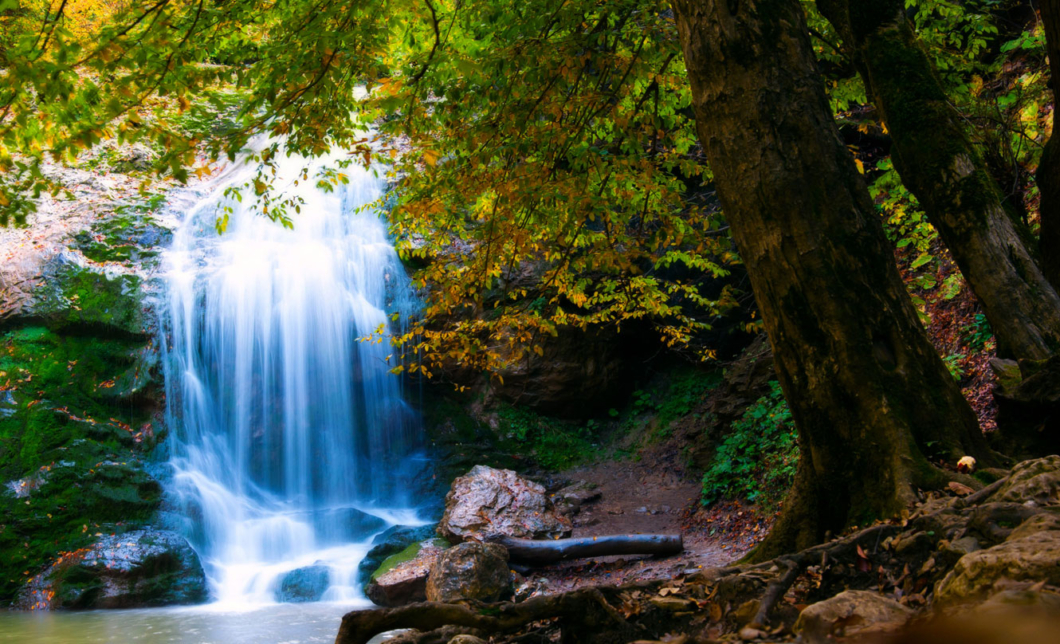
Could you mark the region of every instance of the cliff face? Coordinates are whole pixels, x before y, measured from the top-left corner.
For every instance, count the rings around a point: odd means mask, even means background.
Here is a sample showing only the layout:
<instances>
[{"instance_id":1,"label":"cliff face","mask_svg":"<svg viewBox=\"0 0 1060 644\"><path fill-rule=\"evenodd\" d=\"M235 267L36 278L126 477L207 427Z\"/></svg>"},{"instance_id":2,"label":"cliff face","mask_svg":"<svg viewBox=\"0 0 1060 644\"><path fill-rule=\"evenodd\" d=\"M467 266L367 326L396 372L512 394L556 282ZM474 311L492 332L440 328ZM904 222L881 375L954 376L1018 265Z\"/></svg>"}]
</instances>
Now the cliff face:
<instances>
[{"instance_id":1,"label":"cliff face","mask_svg":"<svg viewBox=\"0 0 1060 644\"><path fill-rule=\"evenodd\" d=\"M0 606L12 601L32 578L41 597L48 597L52 583L57 564L109 537L148 525L158 509L163 489L148 467L165 431L162 416L164 401L156 311L158 254L171 235L160 212L162 197L137 193L137 151L125 152L132 160L118 174L89 160L90 168L51 168L72 191L61 199L42 198L40 210L25 228L0 228L0 506ZM88 587L99 581L86 574L81 582L62 574L68 591L79 584ZM82 607L93 607L88 594Z\"/></svg>"}]
</instances>

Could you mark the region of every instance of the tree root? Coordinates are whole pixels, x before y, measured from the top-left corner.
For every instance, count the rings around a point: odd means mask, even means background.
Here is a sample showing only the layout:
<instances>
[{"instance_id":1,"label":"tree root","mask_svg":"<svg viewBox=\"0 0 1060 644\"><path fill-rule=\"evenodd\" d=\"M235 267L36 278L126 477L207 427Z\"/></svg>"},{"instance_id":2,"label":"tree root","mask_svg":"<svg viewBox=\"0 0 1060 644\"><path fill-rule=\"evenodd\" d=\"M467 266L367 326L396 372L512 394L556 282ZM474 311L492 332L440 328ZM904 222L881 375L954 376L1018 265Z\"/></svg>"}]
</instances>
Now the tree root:
<instances>
[{"instance_id":1,"label":"tree root","mask_svg":"<svg viewBox=\"0 0 1060 644\"><path fill-rule=\"evenodd\" d=\"M479 603L453 604L426 602L394 608L352 612L344 615L335 644L366 644L374 636L384 632L400 629L413 629L427 633L448 627L459 627L476 630L488 635L507 634L535 622L558 619L563 625L564 641L598 641L600 635L635 636L639 630L628 622L604 597L598 588L586 588L558 595L536 597L520 603L483 604Z\"/></svg>"}]
</instances>

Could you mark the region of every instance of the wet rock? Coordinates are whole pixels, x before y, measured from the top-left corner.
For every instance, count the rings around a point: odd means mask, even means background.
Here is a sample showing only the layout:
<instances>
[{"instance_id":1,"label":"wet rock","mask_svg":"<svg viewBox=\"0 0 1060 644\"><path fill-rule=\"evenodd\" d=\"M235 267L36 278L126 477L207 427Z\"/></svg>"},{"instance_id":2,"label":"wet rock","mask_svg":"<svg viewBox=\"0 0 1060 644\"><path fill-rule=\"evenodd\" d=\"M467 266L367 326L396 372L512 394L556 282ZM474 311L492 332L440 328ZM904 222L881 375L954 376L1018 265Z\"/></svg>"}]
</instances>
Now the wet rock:
<instances>
[{"instance_id":1,"label":"wet rock","mask_svg":"<svg viewBox=\"0 0 1060 644\"><path fill-rule=\"evenodd\" d=\"M427 586L429 573L436 565L443 552L443 541L435 539L410 545L406 549L387 558L373 575L365 590L366 595L376 604L387 607L393 607L427 600Z\"/></svg>"},{"instance_id":2,"label":"wet rock","mask_svg":"<svg viewBox=\"0 0 1060 644\"><path fill-rule=\"evenodd\" d=\"M1019 537L990 548L969 553L961 558L953 569L937 585L935 591L936 602L942 606L984 599L989 596L1005 582L1017 581L1042 581L1055 585L1060 584L1060 531L1044 530L1037 532L1025 533Z\"/></svg>"},{"instance_id":3,"label":"wet rock","mask_svg":"<svg viewBox=\"0 0 1060 644\"><path fill-rule=\"evenodd\" d=\"M512 591L507 549L495 544L466 542L445 551L432 569L427 581L426 596L429 601L450 602L465 600L497 601Z\"/></svg>"},{"instance_id":4,"label":"wet rock","mask_svg":"<svg viewBox=\"0 0 1060 644\"><path fill-rule=\"evenodd\" d=\"M154 530L139 530L119 535L103 536L90 547L65 555L30 581L19 595L16 606L22 609L79 609L124 608L193 604L205 601L207 597L206 577L198 556L184 538L174 533Z\"/></svg>"},{"instance_id":5,"label":"wet rock","mask_svg":"<svg viewBox=\"0 0 1060 644\"><path fill-rule=\"evenodd\" d=\"M372 547L358 566L357 583L366 593L366 587L374 573L387 558L401 552L412 545L429 540L435 536L437 524L421 526L394 526L374 537L372 543Z\"/></svg>"},{"instance_id":6,"label":"wet rock","mask_svg":"<svg viewBox=\"0 0 1060 644\"><path fill-rule=\"evenodd\" d=\"M872 592L848 590L826 600L810 605L802 611L794 626L794 631L800 634L803 641L812 644L832 641L832 635L848 637L891 632L904 626L915 614L912 610L892 600Z\"/></svg>"},{"instance_id":7,"label":"wet rock","mask_svg":"<svg viewBox=\"0 0 1060 644\"><path fill-rule=\"evenodd\" d=\"M276 595L276 600L285 603L316 602L320 600L328 588L330 581L330 574L327 566L317 564L293 570L288 573L283 577Z\"/></svg>"},{"instance_id":8,"label":"wet rock","mask_svg":"<svg viewBox=\"0 0 1060 644\"><path fill-rule=\"evenodd\" d=\"M543 486L520 477L510 470L500 470L478 465L466 475L455 480L446 498L446 509L438 528L438 533L453 543L459 543L471 537L482 539L500 535L521 538L552 538L569 536L572 528L570 519L558 512L546 494Z\"/></svg>"}]
</instances>

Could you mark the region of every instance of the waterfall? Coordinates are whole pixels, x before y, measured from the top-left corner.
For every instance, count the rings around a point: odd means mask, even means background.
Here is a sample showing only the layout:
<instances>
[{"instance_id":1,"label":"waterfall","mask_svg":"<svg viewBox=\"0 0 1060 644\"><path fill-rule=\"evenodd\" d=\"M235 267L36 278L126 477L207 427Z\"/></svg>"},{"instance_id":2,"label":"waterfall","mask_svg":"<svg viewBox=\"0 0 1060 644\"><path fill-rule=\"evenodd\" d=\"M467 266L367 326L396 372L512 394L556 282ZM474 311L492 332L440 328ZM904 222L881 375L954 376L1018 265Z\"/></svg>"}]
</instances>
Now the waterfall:
<instances>
[{"instance_id":1,"label":"waterfall","mask_svg":"<svg viewBox=\"0 0 1060 644\"><path fill-rule=\"evenodd\" d=\"M393 524L416 524L406 493L418 432L417 418L403 397L402 380L389 371L395 363L389 342L363 339L389 324L391 312L407 313L415 299L378 211L368 206L381 198L385 185L370 171L355 165L343 170L350 181L327 191L316 186L316 172L346 155L334 154L317 161L281 154L274 186L303 201L299 213L290 212L293 230L266 218L253 208L253 190L243 190L242 202L224 196L227 188L246 184L257 172L254 163L237 162L207 185L207 195L187 211L166 257L168 289L166 378L168 418L173 429L170 492L176 500L187 536L203 558L216 600L227 603L272 602L283 574L299 567L322 564L329 569L325 601L357 598L353 575L372 535ZM214 224L223 207L232 208L226 232L218 234Z\"/></svg>"}]
</instances>

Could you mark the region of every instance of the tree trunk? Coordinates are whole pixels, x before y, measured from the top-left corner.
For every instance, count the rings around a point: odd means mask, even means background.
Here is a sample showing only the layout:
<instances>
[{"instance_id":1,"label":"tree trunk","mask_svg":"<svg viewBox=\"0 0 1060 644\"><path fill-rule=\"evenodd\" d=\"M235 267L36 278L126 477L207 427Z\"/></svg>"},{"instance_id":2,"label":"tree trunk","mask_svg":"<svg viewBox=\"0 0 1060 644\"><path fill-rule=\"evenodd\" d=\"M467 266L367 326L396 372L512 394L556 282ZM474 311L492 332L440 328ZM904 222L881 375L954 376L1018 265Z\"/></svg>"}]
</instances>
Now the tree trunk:
<instances>
[{"instance_id":1,"label":"tree trunk","mask_svg":"<svg viewBox=\"0 0 1060 644\"><path fill-rule=\"evenodd\" d=\"M1060 290L1060 138L1056 131L1056 111L1060 94L1060 0L1040 0L1039 4L1047 42L1047 50L1050 68L1050 87L1054 95L1053 131L1044 149L1036 175L1037 184L1041 193L1040 210L1040 237L1039 241L1042 269L1056 290Z\"/></svg>"},{"instance_id":2,"label":"tree trunk","mask_svg":"<svg viewBox=\"0 0 1060 644\"><path fill-rule=\"evenodd\" d=\"M1004 206L999 191L945 93L932 64L905 17L903 0L818 0L818 8L835 27L854 56L859 72L893 139L892 157L905 185L916 196L978 298L997 339L999 354L1020 359L1044 360L1060 348L1060 298L1033 256L1034 242L1029 230Z\"/></svg>"},{"instance_id":3,"label":"tree trunk","mask_svg":"<svg viewBox=\"0 0 1060 644\"><path fill-rule=\"evenodd\" d=\"M777 374L799 431L800 461L795 485L775 529L754 555L757 560L806 547L849 525L899 513L913 500L913 487L940 485L945 475L928 463L924 450L991 458L976 418L925 335L896 268L877 213L851 157L839 137L810 44L799 0L674 0L674 6L692 88L699 138L706 151L724 213L749 276L775 356Z\"/></svg>"}]
</instances>

